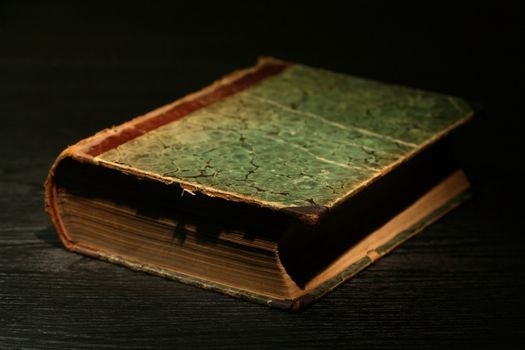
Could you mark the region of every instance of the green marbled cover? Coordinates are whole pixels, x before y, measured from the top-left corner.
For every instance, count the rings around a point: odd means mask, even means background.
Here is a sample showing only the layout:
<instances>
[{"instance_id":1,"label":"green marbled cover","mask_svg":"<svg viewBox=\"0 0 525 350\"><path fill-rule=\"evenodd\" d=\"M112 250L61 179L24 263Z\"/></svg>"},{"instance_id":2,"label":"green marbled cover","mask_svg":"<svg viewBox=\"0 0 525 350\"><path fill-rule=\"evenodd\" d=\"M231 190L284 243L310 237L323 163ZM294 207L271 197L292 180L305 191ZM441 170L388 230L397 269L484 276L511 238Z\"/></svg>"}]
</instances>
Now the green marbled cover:
<instances>
[{"instance_id":1,"label":"green marbled cover","mask_svg":"<svg viewBox=\"0 0 525 350\"><path fill-rule=\"evenodd\" d=\"M463 100L448 96L364 79L294 64L282 72L232 96L198 110L183 118L160 127L98 156L102 160L127 166L220 191L248 196L261 203L279 207L300 207L312 205L330 206L367 180L381 173L385 168L414 152L436 135L446 130L472 114L472 110Z\"/></svg>"}]
</instances>

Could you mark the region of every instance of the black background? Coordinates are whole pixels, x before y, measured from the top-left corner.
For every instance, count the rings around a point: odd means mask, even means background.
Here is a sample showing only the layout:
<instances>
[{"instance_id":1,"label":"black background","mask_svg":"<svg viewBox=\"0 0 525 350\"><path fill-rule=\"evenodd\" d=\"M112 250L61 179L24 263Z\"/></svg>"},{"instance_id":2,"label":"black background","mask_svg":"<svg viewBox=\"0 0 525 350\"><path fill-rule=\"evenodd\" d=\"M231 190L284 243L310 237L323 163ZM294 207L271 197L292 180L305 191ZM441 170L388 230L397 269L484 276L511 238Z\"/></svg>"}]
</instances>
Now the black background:
<instances>
[{"instance_id":1,"label":"black background","mask_svg":"<svg viewBox=\"0 0 525 350\"><path fill-rule=\"evenodd\" d=\"M401 5L398 1L367 1L296 3L245 2L241 4L186 2L52 2L0 1L0 348L142 348L195 346L216 348L323 347L382 347L499 346L522 342L524 272L522 219L523 215L522 102L521 5L501 0L490 4L435 1ZM67 146L103 128L120 123L198 89L236 68L253 65L258 55L267 55L346 73L452 94L484 105L485 111L455 144L456 155L474 184L473 199L300 315L289 314L165 280L66 252L58 241L43 208L43 181L56 155Z\"/></svg>"}]
</instances>

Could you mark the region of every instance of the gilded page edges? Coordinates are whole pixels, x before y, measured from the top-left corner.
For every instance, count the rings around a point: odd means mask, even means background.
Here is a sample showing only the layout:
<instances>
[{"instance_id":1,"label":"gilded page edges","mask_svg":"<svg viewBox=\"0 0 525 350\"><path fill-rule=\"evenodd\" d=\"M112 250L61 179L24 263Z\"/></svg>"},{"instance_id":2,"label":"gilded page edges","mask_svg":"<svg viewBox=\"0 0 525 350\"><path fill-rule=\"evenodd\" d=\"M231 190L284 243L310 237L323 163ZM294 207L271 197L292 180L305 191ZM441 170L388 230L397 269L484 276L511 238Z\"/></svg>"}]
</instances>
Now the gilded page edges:
<instances>
[{"instance_id":1,"label":"gilded page edges","mask_svg":"<svg viewBox=\"0 0 525 350\"><path fill-rule=\"evenodd\" d=\"M135 262L103 252L85 245L80 246L69 241L66 246L69 250L113 263L125 266L136 271L145 272L165 278L175 280L190 285L260 304L283 310L295 312L301 312L315 302L330 293L340 285L353 277L373 263L401 245L406 241L420 232L426 227L444 215L458 206L470 196L470 192L467 188L456 196L412 226L400 232L392 239L376 249L377 255L373 257L366 256L347 267L339 274L327 280L312 290L296 299L276 299L269 296L239 289L175 272L165 270L161 268Z\"/></svg>"}]
</instances>

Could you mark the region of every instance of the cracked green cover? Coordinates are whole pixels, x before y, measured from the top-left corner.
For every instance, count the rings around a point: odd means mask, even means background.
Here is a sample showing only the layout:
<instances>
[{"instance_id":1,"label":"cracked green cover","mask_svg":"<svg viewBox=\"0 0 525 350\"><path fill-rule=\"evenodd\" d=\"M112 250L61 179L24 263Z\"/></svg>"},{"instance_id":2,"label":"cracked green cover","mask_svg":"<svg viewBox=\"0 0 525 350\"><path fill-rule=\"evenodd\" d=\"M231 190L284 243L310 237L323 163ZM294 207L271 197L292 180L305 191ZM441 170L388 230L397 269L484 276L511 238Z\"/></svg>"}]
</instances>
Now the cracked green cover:
<instances>
[{"instance_id":1,"label":"cracked green cover","mask_svg":"<svg viewBox=\"0 0 525 350\"><path fill-rule=\"evenodd\" d=\"M98 160L194 185L199 189L229 194L229 198L249 198L260 205L281 208L317 206L332 207L466 120L472 115L472 109L461 99L436 93L373 81L297 64L292 64L282 71L240 91L196 110L181 118L161 126L97 156Z\"/></svg>"}]
</instances>

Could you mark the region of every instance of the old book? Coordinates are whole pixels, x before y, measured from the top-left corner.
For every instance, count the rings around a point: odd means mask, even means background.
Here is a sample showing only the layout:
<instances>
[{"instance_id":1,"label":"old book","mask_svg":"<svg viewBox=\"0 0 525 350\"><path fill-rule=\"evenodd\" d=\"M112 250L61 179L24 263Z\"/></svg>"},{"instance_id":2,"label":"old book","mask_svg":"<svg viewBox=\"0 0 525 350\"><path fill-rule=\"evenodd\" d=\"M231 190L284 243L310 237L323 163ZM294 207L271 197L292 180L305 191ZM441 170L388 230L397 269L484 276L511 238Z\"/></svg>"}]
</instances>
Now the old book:
<instances>
[{"instance_id":1,"label":"old book","mask_svg":"<svg viewBox=\"0 0 525 350\"><path fill-rule=\"evenodd\" d=\"M66 149L55 162L46 181L46 207L66 249L154 274L279 308L298 310L325 294L391 250L457 205L465 198L469 183L463 172L453 161L447 146L450 132L470 119L473 114L471 107L460 98L359 78L264 57L255 67L234 72L200 91L119 126L107 129Z\"/></svg>"}]
</instances>

